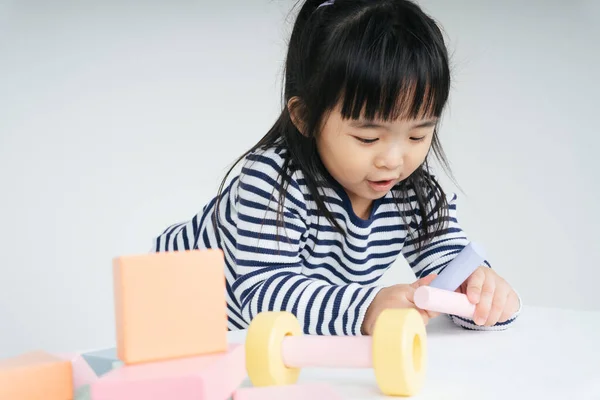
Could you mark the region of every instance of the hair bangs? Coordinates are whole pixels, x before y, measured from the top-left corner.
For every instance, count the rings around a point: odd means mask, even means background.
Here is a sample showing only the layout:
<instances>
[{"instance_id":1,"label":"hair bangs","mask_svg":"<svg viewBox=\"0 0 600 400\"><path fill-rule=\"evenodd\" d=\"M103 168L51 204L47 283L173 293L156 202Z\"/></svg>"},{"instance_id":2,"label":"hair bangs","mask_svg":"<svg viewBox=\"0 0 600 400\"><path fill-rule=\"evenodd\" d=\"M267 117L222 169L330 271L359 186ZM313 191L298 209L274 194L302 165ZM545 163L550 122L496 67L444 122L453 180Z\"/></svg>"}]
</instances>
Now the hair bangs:
<instances>
[{"instance_id":1,"label":"hair bangs","mask_svg":"<svg viewBox=\"0 0 600 400\"><path fill-rule=\"evenodd\" d=\"M395 24L393 29L386 28L384 23L378 26L367 22L356 24L355 28L347 31L348 35L337 42L336 58L343 64L336 68L338 88L338 100L343 118L375 120L420 119L440 117L449 96L450 84L450 74L446 56L438 51L439 47L429 47L424 43L430 43L435 35L429 32L415 32L410 25Z\"/></svg>"}]
</instances>

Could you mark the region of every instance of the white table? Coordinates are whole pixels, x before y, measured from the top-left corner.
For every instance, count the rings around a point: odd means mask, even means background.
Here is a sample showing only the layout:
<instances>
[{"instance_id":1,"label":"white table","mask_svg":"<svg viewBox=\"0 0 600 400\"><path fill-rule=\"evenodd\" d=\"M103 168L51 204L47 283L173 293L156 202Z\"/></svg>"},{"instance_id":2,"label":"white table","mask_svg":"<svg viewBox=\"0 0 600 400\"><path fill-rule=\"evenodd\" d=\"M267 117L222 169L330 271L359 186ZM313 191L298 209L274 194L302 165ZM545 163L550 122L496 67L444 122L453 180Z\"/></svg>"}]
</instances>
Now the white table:
<instances>
[{"instance_id":1,"label":"white table","mask_svg":"<svg viewBox=\"0 0 600 400\"><path fill-rule=\"evenodd\" d=\"M456 326L444 315L436 318L427 325L428 358L425 384L421 392L410 398L415 400L522 399L540 400L547 399L600 399L600 312L578 311L524 306L518 321L509 330L497 332L468 331ZM310 382L327 382L345 399L390 399L379 392L372 369L338 369L306 368L301 371L299 383ZM244 342L246 330L227 333L231 342ZM247 379L241 386L251 386Z\"/></svg>"}]
</instances>

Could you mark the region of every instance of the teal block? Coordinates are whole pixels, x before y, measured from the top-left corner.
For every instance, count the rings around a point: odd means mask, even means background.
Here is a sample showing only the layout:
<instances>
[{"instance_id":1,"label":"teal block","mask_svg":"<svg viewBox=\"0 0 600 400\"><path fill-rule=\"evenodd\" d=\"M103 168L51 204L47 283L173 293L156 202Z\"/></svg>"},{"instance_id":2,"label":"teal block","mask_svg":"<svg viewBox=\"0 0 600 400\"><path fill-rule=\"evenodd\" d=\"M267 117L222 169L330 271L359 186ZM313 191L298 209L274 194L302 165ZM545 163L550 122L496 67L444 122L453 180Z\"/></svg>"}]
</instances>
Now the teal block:
<instances>
[{"instance_id":1,"label":"teal block","mask_svg":"<svg viewBox=\"0 0 600 400\"><path fill-rule=\"evenodd\" d=\"M116 348L110 348L108 349L100 350L86 353L82 354L82 356L97 375L99 377L109 372L114 369L121 367L124 363L118 359L117 354Z\"/></svg>"},{"instance_id":2,"label":"teal block","mask_svg":"<svg viewBox=\"0 0 600 400\"><path fill-rule=\"evenodd\" d=\"M74 400L91 400L90 386L89 384L87 385L82 386L76 390Z\"/></svg>"}]
</instances>

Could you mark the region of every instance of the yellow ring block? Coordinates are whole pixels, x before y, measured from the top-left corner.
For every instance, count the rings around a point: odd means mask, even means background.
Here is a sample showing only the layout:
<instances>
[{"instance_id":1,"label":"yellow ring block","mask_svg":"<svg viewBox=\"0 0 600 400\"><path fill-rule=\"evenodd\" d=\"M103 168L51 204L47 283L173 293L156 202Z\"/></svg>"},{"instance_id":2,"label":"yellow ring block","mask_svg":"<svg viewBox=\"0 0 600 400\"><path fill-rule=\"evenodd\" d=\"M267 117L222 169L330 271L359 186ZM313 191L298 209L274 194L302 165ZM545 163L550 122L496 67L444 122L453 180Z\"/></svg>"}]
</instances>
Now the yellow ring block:
<instances>
[{"instance_id":1,"label":"yellow ring block","mask_svg":"<svg viewBox=\"0 0 600 400\"><path fill-rule=\"evenodd\" d=\"M248 329L245 343L246 357L246 367L249 378L254 386L262 386L285 385L296 383L299 377L300 368L289 368L284 365L282 354L282 344L285 337L290 335L295 336L302 335L302 330L298 321L292 313L286 312L261 312L254 317Z\"/></svg>"},{"instance_id":2,"label":"yellow ring block","mask_svg":"<svg viewBox=\"0 0 600 400\"><path fill-rule=\"evenodd\" d=\"M372 337L372 346L373 366L377 382L380 389L385 395L394 396L412 396L419 392L423 385L427 363L427 352L426 331L424 322L418 311L412 308L405 309L386 309L378 316Z\"/></svg>"}]
</instances>

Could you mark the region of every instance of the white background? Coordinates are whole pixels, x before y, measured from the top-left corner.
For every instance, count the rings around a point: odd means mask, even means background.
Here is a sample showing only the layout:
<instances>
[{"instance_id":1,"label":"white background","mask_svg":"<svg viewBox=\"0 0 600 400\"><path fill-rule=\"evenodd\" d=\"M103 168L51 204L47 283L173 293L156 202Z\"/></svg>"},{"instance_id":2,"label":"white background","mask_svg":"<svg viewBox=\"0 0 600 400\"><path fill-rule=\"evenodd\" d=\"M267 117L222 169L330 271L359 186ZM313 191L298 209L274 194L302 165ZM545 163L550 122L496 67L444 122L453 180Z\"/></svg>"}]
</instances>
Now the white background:
<instances>
[{"instance_id":1,"label":"white background","mask_svg":"<svg viewBox=\"0 0 600 400\"><path fill-rule=\"evenodd\" d=\"M282 64L293 14L291 1L243 0L219 1L0 1L0 357L40 348L58 352L115 345L111 265L114 256L148 252L154 236L171 223L191 218L210 199L229 164L267 131L279 113ZM470 237L485 246L494 267L519 291L526 305L600 310L596 287L600 278L599 253L600 207L598 106L600 50L599 1L458 1L428 0L420 3L443 25L452 56L453 92L440 134L460 186L459 217ZM384 277L384 283L411 282L414 277L402 259ZM458 190L445 179L446 190Z\"/></svg>"}]
</instances>

